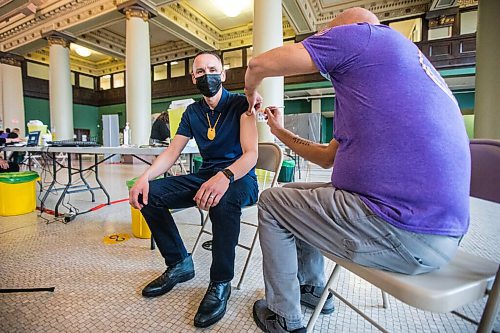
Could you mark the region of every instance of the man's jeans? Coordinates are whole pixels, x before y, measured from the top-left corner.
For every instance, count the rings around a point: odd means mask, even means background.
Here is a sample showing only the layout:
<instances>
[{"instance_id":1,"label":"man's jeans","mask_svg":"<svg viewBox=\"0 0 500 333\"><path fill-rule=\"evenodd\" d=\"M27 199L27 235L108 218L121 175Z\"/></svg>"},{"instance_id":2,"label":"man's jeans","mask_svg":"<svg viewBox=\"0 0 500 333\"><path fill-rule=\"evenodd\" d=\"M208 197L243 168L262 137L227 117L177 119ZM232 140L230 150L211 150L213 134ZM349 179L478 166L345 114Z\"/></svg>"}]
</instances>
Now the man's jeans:
<instances>
[{"instance_id":1,"label":"man's jeans","mask_svg":"<svg viewBox=\"0 0 500 333\"><path fill-rule=\"evenodd\" d=\"M206 170L198 173L164 178L150 181L149 186L148 205L144 206L141 211L149 226L155 240L167 266L173 265L184 259L188 254L169 209L186 208L196 206L196 202L193 199L201 185L218 172L214 170ZM234 272L235 248L239 239L241 208L256 203L258 196L258 186L256 180L252 177L248 175L232 183L216 207L210 207L209 214L212 224L213 241L212 246L212 264L210 272L211 281L218 282L226 282L232 280ZM141 195L138 200L142 203Z\"/></svg>"},{"instance_id":2,"label":"man's jeans","mask_svg":"<svg viewBox=\"0 0 500 333\"><path fill-rule=\"evenodd\" d=\"M334 188L330 183L323 184L313 183L293 183L283 188L271 188L262 193L259 200L259 229L260 241L263 254L263 265L267 304L269 309L290 321L301 320L300 295L300 285L304 284L321 287L325 286L324 267L322 251L368 267L408 274L418 274L435 270L449 261L456 252L460 237L453 237L413 233L396 228L375 215L355 194Z\"/></svg>"}]
</instances>

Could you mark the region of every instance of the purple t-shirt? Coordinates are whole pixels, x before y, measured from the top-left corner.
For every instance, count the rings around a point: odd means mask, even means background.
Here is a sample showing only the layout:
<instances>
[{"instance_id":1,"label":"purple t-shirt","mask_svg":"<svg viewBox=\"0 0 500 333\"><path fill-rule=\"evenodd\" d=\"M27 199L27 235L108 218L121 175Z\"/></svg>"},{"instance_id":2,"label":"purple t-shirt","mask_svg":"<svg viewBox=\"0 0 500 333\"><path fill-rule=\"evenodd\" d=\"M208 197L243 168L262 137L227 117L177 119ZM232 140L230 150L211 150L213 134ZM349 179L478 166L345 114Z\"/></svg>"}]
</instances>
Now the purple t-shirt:
<instances>
[{"instance_id":1,"label":"purple t-shirt","mask_svg":"<svg viewBox=\"0 0 500 333\"><path fill-rule=\"evenodd\" d=\"M334 123L334 137L339 143L332 175L332 184L337 188L356 193L379 216L395 226L412 232L455 236L461 236L468 230L469 218L470 155L468 138L458 105L443 79L415 45L399 33L386 26L361 23L336 27L319 33L306 39L302 43L323 75L328 74L336 92Z\"/></svg>"}]
</instances>

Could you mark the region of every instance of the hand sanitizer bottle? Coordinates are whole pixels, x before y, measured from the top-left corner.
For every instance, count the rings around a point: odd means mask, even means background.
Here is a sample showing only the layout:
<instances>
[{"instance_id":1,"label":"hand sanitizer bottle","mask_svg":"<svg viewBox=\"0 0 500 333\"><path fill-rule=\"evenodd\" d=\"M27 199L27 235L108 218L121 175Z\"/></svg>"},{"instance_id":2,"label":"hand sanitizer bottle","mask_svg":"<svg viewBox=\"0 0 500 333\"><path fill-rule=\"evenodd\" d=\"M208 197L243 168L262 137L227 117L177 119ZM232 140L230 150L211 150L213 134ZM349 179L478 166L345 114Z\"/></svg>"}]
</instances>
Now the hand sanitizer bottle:
<instances>
[{"instance_id":1,"label":"hand sanitizer bottle","mask_svg":"<svg viewBox=\"0 0 500 333\"><path fill-rule=\"evenodd\" d=\"M129 123L127 122L123 132L123 142L124 146L128 146L130 143L130 130Z\"/></svg>"}]
</instances>

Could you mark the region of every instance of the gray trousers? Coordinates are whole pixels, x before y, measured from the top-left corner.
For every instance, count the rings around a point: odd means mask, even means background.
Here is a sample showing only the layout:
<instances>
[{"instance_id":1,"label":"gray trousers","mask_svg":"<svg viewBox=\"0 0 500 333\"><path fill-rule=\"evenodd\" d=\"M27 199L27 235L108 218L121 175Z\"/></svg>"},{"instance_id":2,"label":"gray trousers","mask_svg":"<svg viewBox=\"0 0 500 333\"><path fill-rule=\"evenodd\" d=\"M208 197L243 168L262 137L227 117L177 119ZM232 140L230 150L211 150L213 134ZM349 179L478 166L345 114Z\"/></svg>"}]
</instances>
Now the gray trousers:
<instances>
[{"instance_id":1,"label":"gray trousers","mask_svg":"<svg viewBox=\"0 0 500 333\"><path fill-rule=\"evenodd\" d=\"M407 274L419 274L435 270L449 261L455 253L461 238L445 236L413 233L393 226L375 215L355 194L334 188L330 183L293 183L283 187L270 188L262 193L259 200L259 234L263 257L263 270L267 303L270 310L291 321L301 320L300 295L300 286L304 284L321 287L325 286L324 263L320 250L365 266Z\"/></svg>"}]
</instances>

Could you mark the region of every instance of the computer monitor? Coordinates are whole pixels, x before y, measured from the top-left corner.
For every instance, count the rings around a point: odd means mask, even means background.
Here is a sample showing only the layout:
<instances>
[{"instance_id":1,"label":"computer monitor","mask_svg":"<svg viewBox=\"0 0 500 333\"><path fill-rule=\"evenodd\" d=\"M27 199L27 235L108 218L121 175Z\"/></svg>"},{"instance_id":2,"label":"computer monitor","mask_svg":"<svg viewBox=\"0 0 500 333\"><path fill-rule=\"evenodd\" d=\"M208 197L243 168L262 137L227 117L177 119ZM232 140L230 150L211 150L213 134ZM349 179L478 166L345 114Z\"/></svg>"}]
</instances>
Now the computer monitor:
<instances>
[{"instance_id":1,"label":"computer monitor","mask_svg":"<svg viewBox=\"0 0 500 333\"><path fill-rule=\"evenodd\" d=\"M38 146L40 134L40 131L33 131L28 134L27 146Z\"/></svg>"}]
</instances>

